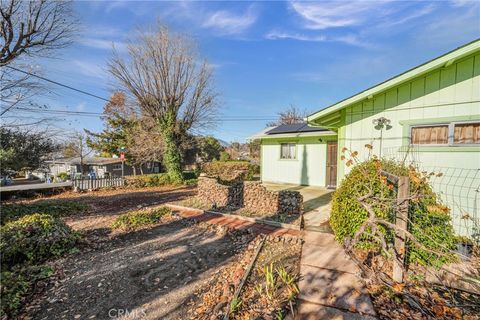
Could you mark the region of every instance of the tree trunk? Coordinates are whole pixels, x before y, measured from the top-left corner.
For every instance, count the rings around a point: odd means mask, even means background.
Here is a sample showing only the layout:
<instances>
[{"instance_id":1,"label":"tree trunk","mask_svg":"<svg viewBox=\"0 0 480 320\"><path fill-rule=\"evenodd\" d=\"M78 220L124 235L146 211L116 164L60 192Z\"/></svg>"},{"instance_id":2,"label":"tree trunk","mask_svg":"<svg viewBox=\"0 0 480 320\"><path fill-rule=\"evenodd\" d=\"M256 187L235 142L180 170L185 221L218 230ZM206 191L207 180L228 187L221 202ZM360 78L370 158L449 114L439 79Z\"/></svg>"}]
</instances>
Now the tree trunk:
<instances>
[{"instance_id":1,"label":"tree trunk","mask_svg":"<svg viewBox=\"0 0 480 320\"><path fill-rule=\"evenodd\" d=\"M170 112L165 115L160 124L160 128L162 132L164 139L165 152L163 160L166 167L167 172L172 180L176 182L180 182L183 181L183 178L181 166L181 153L179 147L179 140L175 131L176 121L174 114Z\"/></svg>"}]
</instances>

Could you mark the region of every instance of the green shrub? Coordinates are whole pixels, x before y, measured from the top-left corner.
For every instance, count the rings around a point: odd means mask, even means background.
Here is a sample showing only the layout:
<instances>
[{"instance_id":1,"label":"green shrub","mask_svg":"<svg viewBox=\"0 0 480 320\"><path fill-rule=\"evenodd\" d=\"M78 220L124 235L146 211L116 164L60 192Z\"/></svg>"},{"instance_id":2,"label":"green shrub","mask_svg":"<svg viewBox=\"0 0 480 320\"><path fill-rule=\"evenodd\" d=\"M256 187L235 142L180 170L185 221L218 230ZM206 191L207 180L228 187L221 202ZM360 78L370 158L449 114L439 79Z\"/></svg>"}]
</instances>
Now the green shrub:
<instances>
[{"instance_id":1,"label":"green shrub","mask_svg":"<svg viewBox=\"0 0 480 320\"><path fill-rule=\"evenodd\" d=\"M1 235L0 240L0 251L2 266L8 267L25 262L34 264L42 262L50 258L59 256L73 249L78 239L78 235L67 225L61 219L45 214L34 214L24 216L14 221L7 223L0 228Z\"/></svg>"},{"instance_id":2,"label":"green shrub","mask_svg":"<svg viewBox=\"0 0 480 320\"><path fill-rule=\"evenodd\" d=\"M61 172L57 174L57 177L62 180L65 180L71 176L67 173L65 172Z\"/></svg>"},{"instance_id":3,"label":"green shrub","mask_svg":"<svg viewBox=\"0 0 480 320\"><path fill-rule=\"evenodd\" d=\"M187 171L183 172L183 179L186 180L190 180L198 178L198 173L194 171Z\"/></svg>"},{"instance_id":4,"label":"green shrub","mask_svg":"<svg viewBox=\"0 0 480 320\"><path fill-rule=\"evenodd\" d=\"M56 217L66 216L84 211L88 209L88 205L79 202L71 201L38 201L40 202L6 204L2 205L1 209L0 224L3 225L6 223L27 215L35 213L41 213L50 215Z\"/></svg>"},{"instance_id":5,"label":"green shrub","mask_svg":"<svg viewBox=\"0 0 480 320\"><path fill-rule=\"evenodd\" d=\"M173 184L170 177L167 173L159 173L157 174L149 174L145 175L133 176L126 177L126 184L127 186L136 188L153 187Z\"/></svg>"},{"instance_id":6,"label":"green shrub","mask_svg":"<svg viewBox=\"0 0 480 320\"><path fill-rule=\"evenodd\" d=\"M151 174L134 176L130 176L126 177L126 186L134 188L155 187L169 185L177 185L186 184L185 181L189 181L189 185L193 183L191 180L197 179L197 175L193 172L183 172L183 181L176 181L172 180L169 174L165 173Z\"/></svg>"},{"instance_id":7,"label":"green shrub","mask_svg":"<svg viewBox=\"0 0 480 320\"><path fill-rule=\"evenodd\" d=\"M7 316L10 318L14 318L22 305L24 299L31 291L35 285L36 282L49 278L54 272L52 267L44 265L35 266L25 265L18 265L10 269L2 268L0 283L1 281L1 294L2 300L0 312L0 318Z\"/></svg>"},{"instance_id":8,"label":"green shrub","mask_svg":"<svg viewBox=\"0 0 480 320\"><path fill-rule=\"evenodd\" d=\"M357 199L368 194L369 190L373 190L373 196L365 200L372 208L378 218L382 218L391 222L395 221L394 205L396 197L396 193L392 187L379 173L380 168L397 176L411 176L410 188L411 195L419 191L422 195L420 199L410 201L409 212L409 217L412 222L410 226L410 231L421 244L430 250L433 250L438 253L429 252L409 243L408 256L409 262L417 262L424 265L433 265L438 266L454 258L451 252L455 247L455 238L448 209L440 203L427 180L417 172L396 162L373 159L357 165L345 177L340 186L333 195L330 224L335 233L335 237L342 242L347 238L353 237L369 215ZM363 236L361 247L371 247L377 245L373 239ZM388 242L393 242L393 232L382 226L380 228L385 235Z\"/></svg>"},{"instance_id":9,"label":"green shrub","mask_svg":"<svg viewBox=\"0 0 480 320\"><path fill-rule=\"evenodd\" d=\"M220 154L219 160L222 161L227 161L231 160L231 157L229 153L225 151L222 151Z\"/></svg>"},{"instance_id":10,"label":"green shrub","mask_svg":"<svg viewBox=\"0 0 480 320\"><path fill-rule=\"evenodd\" d=\"M112 229L134 230L144 226L152 225L156 224L160 222L162 217L171 214L171 210L166 207L161 207L155 209L145 210L141 210L129 212L121 215L116 219L112 225Z\"/></svg>"},{"instance_id":11,"label":"green shrub","mask_svg":"<svg viewBox=\"0 0 480 320\"><path fill-rule=\"evenodd\" d=\"M259 166L252 164L248 161L212 161L214 162L209 162L202 165L202 172L208 176L217 178L222 181L248 180L252 180L254 175L259 171Z\"/></svg>"}]
</instances>

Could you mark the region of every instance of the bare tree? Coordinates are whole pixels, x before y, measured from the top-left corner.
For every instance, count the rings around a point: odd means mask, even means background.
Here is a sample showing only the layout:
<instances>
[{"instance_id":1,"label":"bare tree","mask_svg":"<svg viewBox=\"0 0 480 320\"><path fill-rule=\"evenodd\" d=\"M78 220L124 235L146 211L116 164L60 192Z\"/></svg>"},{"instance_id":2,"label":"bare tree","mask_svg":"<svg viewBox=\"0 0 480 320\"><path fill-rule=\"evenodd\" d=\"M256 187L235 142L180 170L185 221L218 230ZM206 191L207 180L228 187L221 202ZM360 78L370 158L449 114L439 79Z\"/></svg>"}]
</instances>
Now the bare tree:
<instances>
[{"instance_id":1,"label":"bare tree","mask_svg":"<svg viewBox=\"0 0 480 320\"><path fill-rule=\"evenodd\" d=\"M68 157L75 157L79 158L80 165L82 176L84 172L85 159L94 151L88 147L87 142L87 138L85 134L80 132L75 132L71 138L71 139L67 141L63 149L63 156Z\"/></svg>"},{"instance_id":2,"label":"bare tree","mask_svg":"<svg viewBox=\"0 0 480 320\"><path fill-rule=\"evenodd\" d=\"M267 126L278 126L284 124L288 124L303 123L304 121L303 119L308 115L307 111L303 109L303 110L299 108L292 104L284 111L278 112L279 119L276 121L267 123Z\"/></svg>"},{"instance_id":3,"label":"bare tree","mask_svg":"<svg viewBox=\"0 0 480 320\"><path fill-rule=\"evenodd\" d=\"M9 64L21 55L36 56L46 53L50 50L64 47L69 44L76 29L76 22L72 15L71 4L69 1L59 1L45 0L33 1L11 0L0 0L0 13L2 17L0 25L0 36L4 39L3 44L0 50L0 66L4 66Z\"/></svg>"},{"instance_id":4,"label":"bare tree","mask_svg":"<svg viewBox=\"0 0 480 320\"><path fill-rule=\"evenodd\" d=\"M118 81L123 89L135 98L143 114L152 118L162 134L165 151L163 159L168 172L173 179L182 180L180 141L182 136L192 129L198 129L214 123L217 106L217 94L212 86L212 71L207 62L201 60L195 48L193 41L187 36L170 32L165 26L160 26L153 32L138 32L138 38L132 40L128 48L128 58L124 59L115 51L109 63L109 71Z\"/></svg>"},{"instance_id":5,"label":"bare tree","mask_svg":"<svg viewBox=\"0 0 480 320\"><path fill-rule=\"evenodd\" d=\"M22 59L22 64L18 63L20 57L27 57L50 56L51 51L62 48L70 44L77 30L78 23L73 14L71 1L40 0L36 1L10 0L0 0L0 37L3 41L0 45L0 67L1 71L0 82L0 100L3 107L1 111L2 117L2 126L8 125L13 127L21 125L16 121L25 116L19 115L14 115L10 112L20 107L31 107L29 98L39 93L41 86L37 81L27 74L32 72L28 64L29 60ZM42 118L29 123L34 124L41 123L45 120ZM14 69L20 69L28 73L19 73ZM10 113L4 116L8 112Z\"/></svg>"}]
</instances>

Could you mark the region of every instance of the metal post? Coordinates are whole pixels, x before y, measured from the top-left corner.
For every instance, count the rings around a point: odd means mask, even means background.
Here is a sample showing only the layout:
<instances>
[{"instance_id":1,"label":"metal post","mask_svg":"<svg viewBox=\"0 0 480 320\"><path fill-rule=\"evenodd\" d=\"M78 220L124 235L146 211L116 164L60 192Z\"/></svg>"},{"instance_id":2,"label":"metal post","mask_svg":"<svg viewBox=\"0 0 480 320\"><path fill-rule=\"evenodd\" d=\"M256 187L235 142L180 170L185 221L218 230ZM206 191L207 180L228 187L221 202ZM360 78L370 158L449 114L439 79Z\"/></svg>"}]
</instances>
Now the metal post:
<instances>
[{"instance_id":1,"label":"metal post","mask_svg":"<svg viewBox=\"0 0 480 320\"><path fill-rule=\"evenodd\" d=\"M395 254L393 266L393 280L398 283L402 283L404 279L404 270L406 251L406 239L405 232L408 227L409 196L409 177L401 176L398 180L397 206L395 223L397 227L395 234Z\"/></svg>"},{"instance_id":2,"label":"metal post","mask_svg":"<svg viewBox=\"0 0 480 320\"><path fill-rule=\"evenodd\" d=\"M122 160L122 179L124 176L124 160Z\"/></svg>"}]
</instances>

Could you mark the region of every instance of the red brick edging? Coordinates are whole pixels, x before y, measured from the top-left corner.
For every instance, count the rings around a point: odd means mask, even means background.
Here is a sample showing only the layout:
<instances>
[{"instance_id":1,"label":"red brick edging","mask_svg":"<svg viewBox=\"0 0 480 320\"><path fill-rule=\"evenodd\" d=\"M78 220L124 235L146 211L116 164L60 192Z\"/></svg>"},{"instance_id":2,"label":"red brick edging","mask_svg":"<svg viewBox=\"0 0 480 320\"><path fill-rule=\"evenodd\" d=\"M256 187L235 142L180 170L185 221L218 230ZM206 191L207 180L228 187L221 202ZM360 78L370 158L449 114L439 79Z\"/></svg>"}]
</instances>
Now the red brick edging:
<instances>
[{"instance_id":1,"label":"red brick edging","mask_svg":"<svg viewBox=\"0 0 480 320\"><path fill-rule=\"evenodd\" d=\"M269 236L296 237L302 237L302 231L298 230L273 226L255 222L235 217L232 215L225 215L218 213L170 204L166 204L166 206L173 210L175 214L185 218L193 219L200 222L222 226L239 230L249 230L257 234L265 234Z\"/></svg>"}]
</instances>

